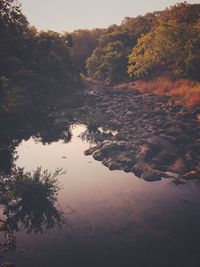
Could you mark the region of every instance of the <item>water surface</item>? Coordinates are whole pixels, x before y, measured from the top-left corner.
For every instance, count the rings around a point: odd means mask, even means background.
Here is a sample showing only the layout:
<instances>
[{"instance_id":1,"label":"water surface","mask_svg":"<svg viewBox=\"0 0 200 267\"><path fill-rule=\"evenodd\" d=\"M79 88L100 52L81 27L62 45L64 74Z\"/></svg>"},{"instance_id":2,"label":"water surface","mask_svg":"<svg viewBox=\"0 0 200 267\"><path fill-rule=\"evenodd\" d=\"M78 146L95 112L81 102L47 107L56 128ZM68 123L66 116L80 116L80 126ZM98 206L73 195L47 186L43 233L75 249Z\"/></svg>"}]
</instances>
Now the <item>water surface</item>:
<instances>
[{"instance_id":1,"label":"water surface","mask_svg":"<svg viewBox=\"0 0 200 267\"><path fill-rule=\"evenodd\" d=\"M17 247L14 251L6 253L5 259L14 261L17 266L43 267L66 266L74 267L79 266L134 266L138 267L149 266L169 267L174 266L200 267L200 247L199 243L200 233L200 204L199 183L191 181L180 185L174 184L172 179L165 179L161 181L150 183L138 178L134 174L121 171L111 171L90 156L86 157L83 153L91 145L79 137L85 130L85 125L77 125L72 127L72 138L69 143L65 143L61 140L46 144L32 138L26 141L22 141L16 150L19 157L16 161L17 166L23 167L30 172L39 166L52 172L57 168L62 168L67 172L59 177L62 188L59 192L57 207L63 212L69 223L61 228L56 227L49 232L41 234L27 233L21 229L16 235Z\"/></svg>"}]
</instances>

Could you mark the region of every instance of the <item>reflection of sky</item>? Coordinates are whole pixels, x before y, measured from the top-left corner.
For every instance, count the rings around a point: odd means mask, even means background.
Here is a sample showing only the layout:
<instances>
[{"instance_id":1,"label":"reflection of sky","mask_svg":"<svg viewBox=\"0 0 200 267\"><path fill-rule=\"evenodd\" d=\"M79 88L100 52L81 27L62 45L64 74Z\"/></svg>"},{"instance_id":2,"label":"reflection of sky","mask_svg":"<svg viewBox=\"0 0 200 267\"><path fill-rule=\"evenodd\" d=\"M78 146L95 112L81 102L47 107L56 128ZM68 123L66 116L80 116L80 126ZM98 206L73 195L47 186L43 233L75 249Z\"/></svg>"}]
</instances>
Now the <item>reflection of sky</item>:
<instances>
[{"instance_id":1,"label":"reflection of sky","mask_svg":"<svg viewBox=\"0 0 200 267\"><path fill-rule=\"evenodd\" d=\"M107 27L112 24L119 24L124 17L128 16L132 17L149 12L163 9L178 2L184 2L181 0L139 0L141 1L133 0L70 0L59 0L55 1L51 0L21 0L23 11L32 25L39 29L46 30L48 29L61 32L64 31L72 31L76 29L85 28ZM187 3L198 3L198 0L188 0Z\"/></svg>"},{"instance_id":2,"label":"reflection of sky","mask_svg":"<svg viewBox=\"0 0 200 267\"><path fill-rule=\"evenodd\" d=\"M127 174L122 171L111 171L93 158L84 156L83 151L87 149L89 145L76 136L86 129L82 126L78 126L72 130L73 137L70 143L55 142L49 145L43 145L39 143L35 143L33 139L22 143L17 149L19 156L16 164L28 170L32 170L40 166L51 171L58 167L62 167L68 171L64 176L59 178L63 187L59 195L59 205L64 212L70 211L69 206L76 212L68 216L73 226L74 232L70 232L71 237L68 241L69 227L49 235L39 236L30 235L29 237L23 233L18 233L17 241L19 249L25 247L29 253L22 257L17 254L13 254L20 266L25 267L28 260L30 266L54 266L53 261L65 262L78 259L83 251L89 253L89 258L98 254L104 258L110 250L116 251L120 248L121 258L134 254L134 262L139 262L144 259L143 255L148 248L149 253L144 260L149 261L149 256L152 261L158 257L162 260L176 261L177 266L187 266L180 264L191 257L190 250L194 250L199 242L200 228L199 230L200 219L199 212L200 204L199 185L194 182L178 186L172 183L170 179L150 183L136 177L131 173ZM48 260L53 265L38 265L38 262L42 263ZM169 253L176 252L178 257L169 257ZM198 251L191 260L198 258ZM77 267L81 265L68 265ZM163 266L154 264L157 267ZM95 254L90 254L91 250ZM149 266L144 264L139 266ZM164 266L173 266L169 264Z\"/></svg>"},{"instance_id":3,"label":"reflection of sky","mask_svg":"<svg viewBox=\"0 0 200 267\"><path fill-rule=\"evenodd\" d=\"M144 205L143 200L150 197L150 202L145 200L145 208L157 199L160 201L170 201L169 195L173 195L184 194L187 189L183 186L181 189L171 183L171 179L165 179L160 182L149 183L137 178L131 173L128 174L122 171L111 171L99 162L94 160L91 156L85 156L83 152L90 146L87 143L82 141L78 136L85 130L85 126L76 126L72 131L73 136L71 142L67 144L65 144L61 141L45 145L39 142L35 143L33 139L22 143L17 149L19 157L16 164L21 167L25 167L25 170L33 170L40 166L43 168L53 172L56 168L63 168L63 170L67 170L67 173L59 178L64 187L60 194L60 199L61 205L69 204L79 210L84 212L99 205L103 207L105 205L117 208L122 207L123 204L130 202L135 205Z\"/></svg>"}]
</instances>

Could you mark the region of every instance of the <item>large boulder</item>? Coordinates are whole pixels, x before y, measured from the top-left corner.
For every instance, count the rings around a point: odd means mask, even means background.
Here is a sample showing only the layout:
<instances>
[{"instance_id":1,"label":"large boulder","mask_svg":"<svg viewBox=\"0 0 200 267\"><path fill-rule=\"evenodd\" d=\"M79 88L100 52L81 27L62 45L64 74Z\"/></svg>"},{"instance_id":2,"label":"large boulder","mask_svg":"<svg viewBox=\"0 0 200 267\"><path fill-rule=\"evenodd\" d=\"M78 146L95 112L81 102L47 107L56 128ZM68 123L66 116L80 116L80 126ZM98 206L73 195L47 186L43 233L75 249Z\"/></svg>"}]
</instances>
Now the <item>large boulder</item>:
<instances>
[{"instance_id":1,"label":"large boulder","mask_svg":"<svg viewBox=\"0 0 200 267\"><path fill-rule=\"evenodd\" d=\"M104 158L104 156L100 149L99 149L95 150L95 151L92 155L94 159L98 161L102 161Z\"/></svg>"},{"instance_id":2,"label":"large boulder","mask_svg":"<svg viewBox=\"0 0 200 267\"><path fill-rule=\"evenodd\" d=\"M147 140L149 145L154 145L161 148L160 149L160 150L164 150L170 153L175 153L177 149L176 148L174 145L163 137L161 136L154 136L152 137Z\"/></svg>"},{"instance_id":3,"label":"large boulder","mask_svg":"<svg viewBox=\"0 0 200 267\"><path fill-rule=\"evenodd\" d=\"M161 180L162 174L161 172L151 169L152 170L145 171L141 176L141 178L145 180L145 181L149 181L149 182L153 181L157 181Z\"/></svg>"},{"instance_id":4,"label":"large boulder","mask_svg":"<svg viewBox=\"0 0 200 267\"><path fill-rule=\"evenodd\" d=\"M176 160L174 164L173 162L173 164L168 166L168 170L175 173L183 174L189 171L188 168L188 167L185 163L185 162L180 158Z\"/></svg>"},{"instance_id":5,"label":"large boulder","mask_svg":"<svg viewBox=\"0 0 200 267\"><path fill-rule=\"evenodd\" d=\"M122 168L120 163L110 158L106 159L105 159L101 162L111 170L121 170L121 168Z\"/></svg>"},{"instance_id":6,"label":"large boulder","mask_svg":"<svg viewBox=\"0 0 200 267\"><path fill-rule=\"evenodd\" d=\"M188 172L183 175L182 177L187 180L196 179L200 180L200 176L197 172L193 170L193 171Z\"/></svg>"},{"instance_id":7,"label":"large boulder","mask_svg":"<svg viewBox=\"0 0 200 267\"><path fill-rule=\"evenodd\" d=\"M177 155L174 153L170 153L164 150L159 153L152 159L151 164L153 164L155 166L165 166L173 164L176 160L177 159Z\"/></svg>"},{"instance_id":8,"label":"large boulder","mask_svg":"<svg viewBox=\"0 0 200 267\"><path fill-rule=\"evenodd\" d=\"M142 174L152 169L151 168L147 163L140 161L142 162L137 162L133 167L133 171L136 176L141 177Z\"/></svg>"}]
</instances>

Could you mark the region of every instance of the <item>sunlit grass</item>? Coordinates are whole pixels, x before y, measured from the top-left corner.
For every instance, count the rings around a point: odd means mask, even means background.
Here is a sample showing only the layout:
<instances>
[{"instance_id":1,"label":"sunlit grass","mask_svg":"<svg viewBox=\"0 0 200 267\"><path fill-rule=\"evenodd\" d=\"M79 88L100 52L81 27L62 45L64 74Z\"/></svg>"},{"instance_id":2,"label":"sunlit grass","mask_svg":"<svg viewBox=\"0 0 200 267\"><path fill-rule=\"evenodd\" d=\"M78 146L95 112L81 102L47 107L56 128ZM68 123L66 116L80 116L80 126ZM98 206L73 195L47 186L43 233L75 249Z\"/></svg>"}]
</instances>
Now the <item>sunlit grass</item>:
<instances>
[{"instance_id":1,"label":"sunlit grass","mask_svg":"<svg viewBox=\"0 0 200 267\"><path fill-rule=\"evenodd\" d=\"M130 88L128 89L134 88L138 89L145 93L154 93L164 95L162 94L171 96L175 99L177 104L185 104L189 106L199 105L200 103L200 82L184 79L182 79L175 81L165 78L158 78L148 81L136 81L128 83L127 85L123 84L120 85L119 88Z\"/></svg>"}]
</instances>

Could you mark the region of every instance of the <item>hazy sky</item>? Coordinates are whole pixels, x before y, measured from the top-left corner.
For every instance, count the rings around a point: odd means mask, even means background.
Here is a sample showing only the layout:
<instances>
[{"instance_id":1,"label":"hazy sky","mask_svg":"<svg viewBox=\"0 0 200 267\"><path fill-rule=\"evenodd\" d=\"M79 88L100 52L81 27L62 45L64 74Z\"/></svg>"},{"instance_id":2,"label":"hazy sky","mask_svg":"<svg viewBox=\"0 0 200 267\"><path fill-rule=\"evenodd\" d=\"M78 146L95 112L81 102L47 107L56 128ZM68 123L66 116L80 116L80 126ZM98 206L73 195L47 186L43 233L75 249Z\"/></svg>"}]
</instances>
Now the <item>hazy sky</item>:
<instances>
[{"instance_id":1,"label":"hazy sky","mask_svg":"<svg viewBox=\"0 0 200 267\"><path fill-rule=\"evenodd\" d=\"M26 15L30 23L40 30L46 30L48 29L60 32L65 31L71 32L76 29L83 28L87 28L106 27L112 24L119 24L124 17L128 16L132 17L156 10L161 10L178 2L184 2L180 0L55 0L21 0L23 13ZM188 0L189 3L200 3L200 0Z\"/></svg>"}]
</instances>

